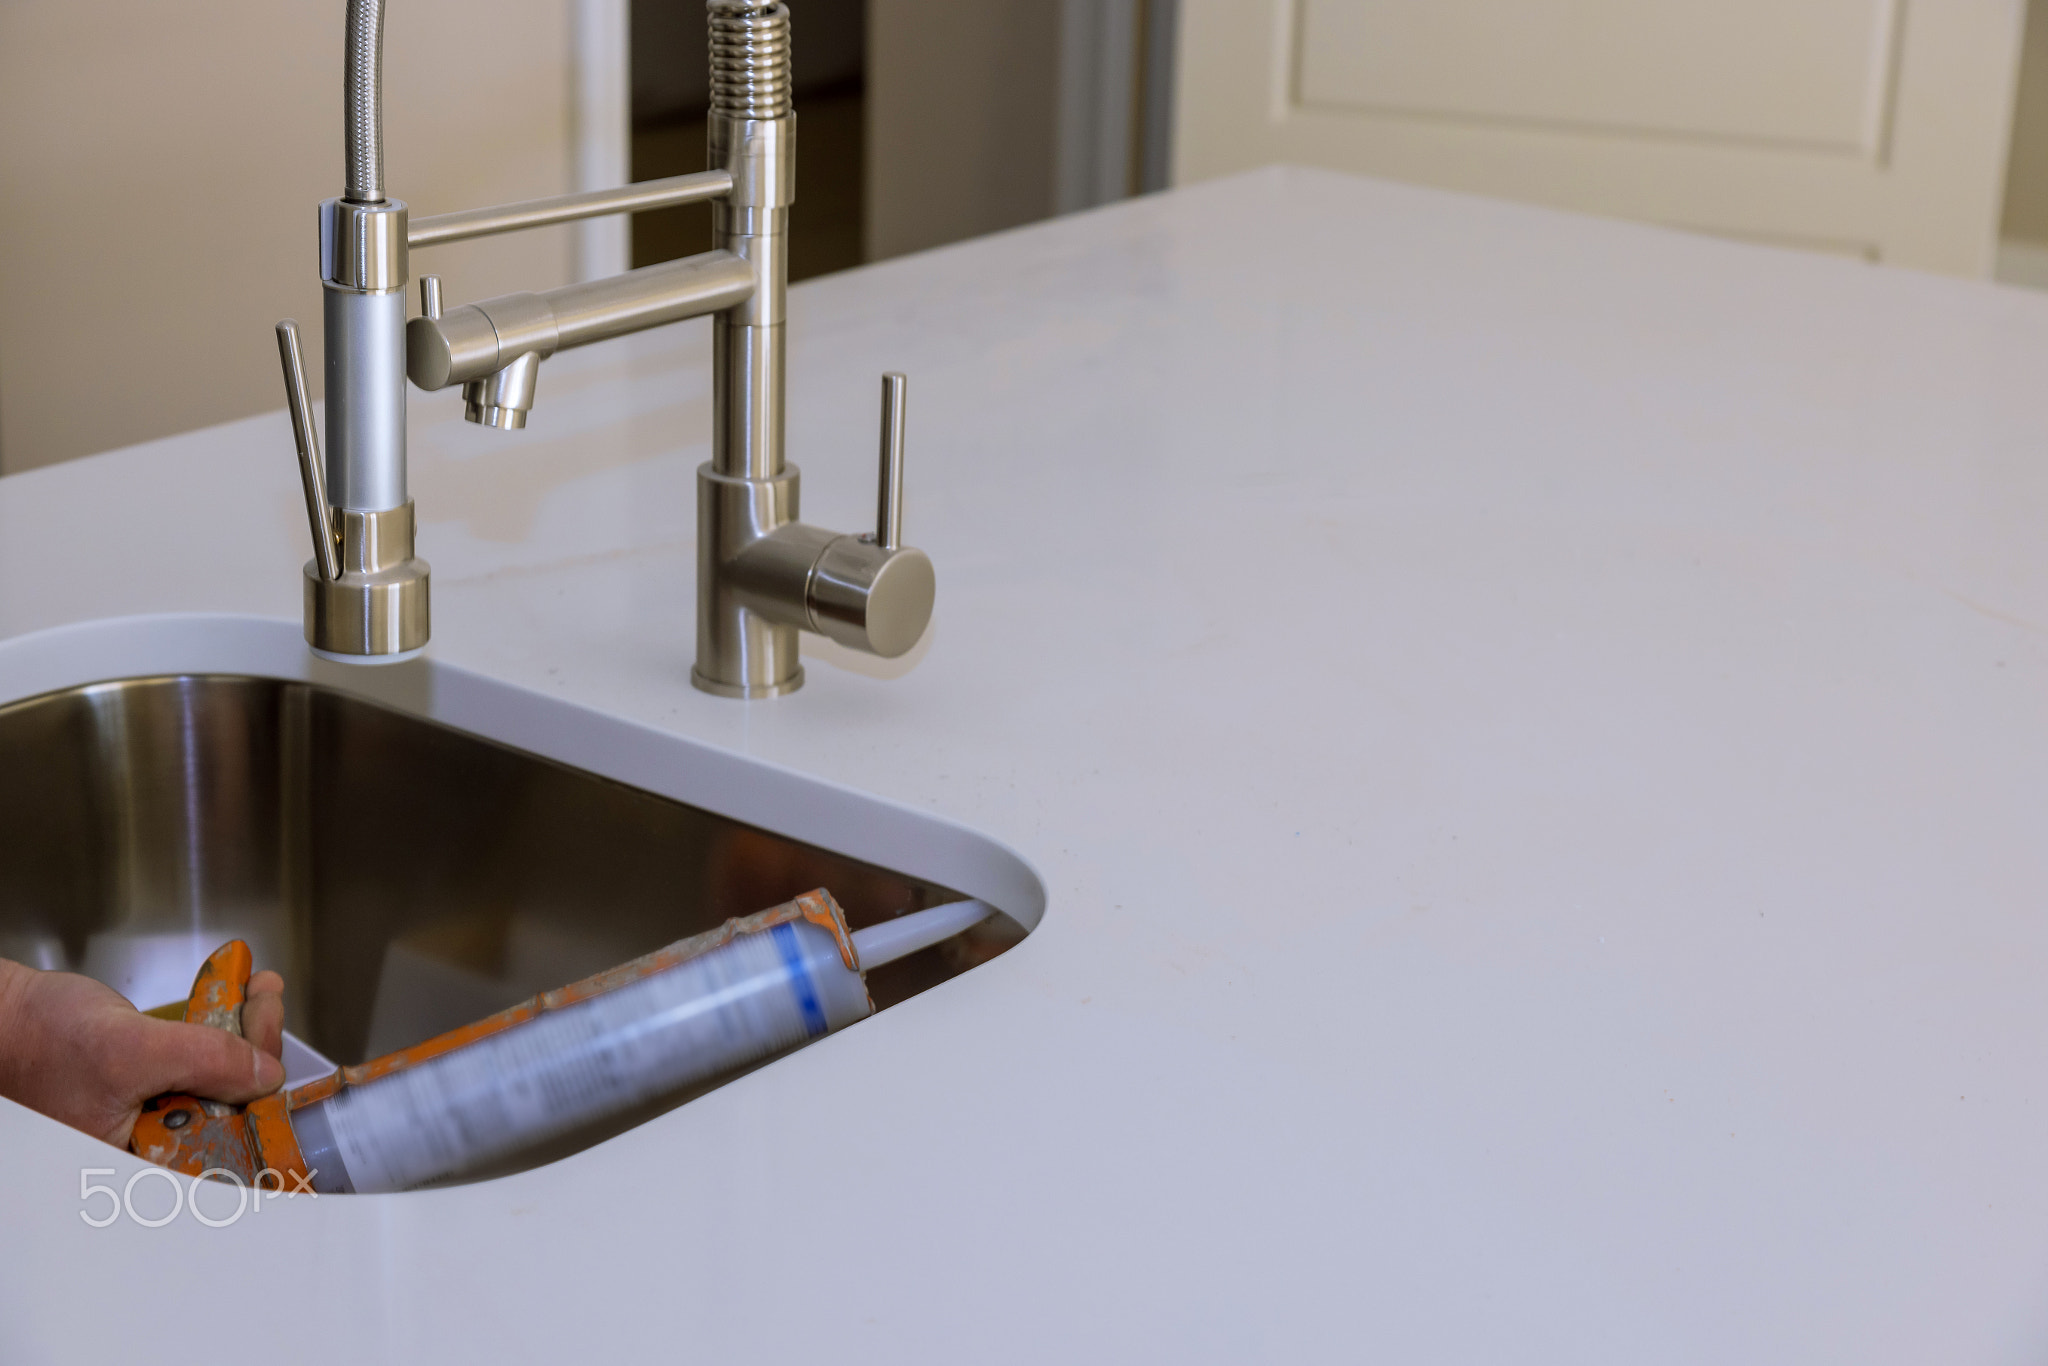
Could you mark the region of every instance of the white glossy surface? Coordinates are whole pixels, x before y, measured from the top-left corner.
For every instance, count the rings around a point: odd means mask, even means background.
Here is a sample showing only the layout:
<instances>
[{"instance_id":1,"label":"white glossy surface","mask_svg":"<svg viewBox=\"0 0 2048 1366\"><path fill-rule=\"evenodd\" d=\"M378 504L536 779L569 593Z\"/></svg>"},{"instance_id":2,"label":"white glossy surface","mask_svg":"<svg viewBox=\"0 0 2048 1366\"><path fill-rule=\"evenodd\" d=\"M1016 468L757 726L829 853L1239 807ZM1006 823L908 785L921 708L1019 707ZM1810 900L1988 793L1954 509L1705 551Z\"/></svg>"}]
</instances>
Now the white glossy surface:
<instances>
[{"instance_id":1,"label":"white glossy surface","mask_svg":"<svg viewBox=\"0 0 2048 1366\"><path fill-rule=\"evenodd\" d=\"M1986 1361L2037 1359L2048 1340L2048 638L2048 297L1313 174L1274 171L807 284L793 295L791 428L810 520L856 527L870 514L874 372L913 375L907 530L941 575L934 632L906 664L877 668L817 649L801 694L747 707L689 689L691 476L709 435L705 331L693 325L552 360L528 433L466 429L450 395L415 403L414 486L437 599L425 697L494 680L943 815L1016 848L1046 880L1044 923L1010 955L590 1152L501 1182L418 1195L274 1206L228 1230L81 1226L76 1169L133 1161L0 1103L0 1339L9 1360L110 1360L214 1300L295 1359L877 1360ZM295 617L303 522L282 414L0 482L0 634L164 610ZM195 661L283 651L295 626L163 623ZM0 647L0 696L22 696L21 660L48 641Z\"/></svg>"}]
</instances>

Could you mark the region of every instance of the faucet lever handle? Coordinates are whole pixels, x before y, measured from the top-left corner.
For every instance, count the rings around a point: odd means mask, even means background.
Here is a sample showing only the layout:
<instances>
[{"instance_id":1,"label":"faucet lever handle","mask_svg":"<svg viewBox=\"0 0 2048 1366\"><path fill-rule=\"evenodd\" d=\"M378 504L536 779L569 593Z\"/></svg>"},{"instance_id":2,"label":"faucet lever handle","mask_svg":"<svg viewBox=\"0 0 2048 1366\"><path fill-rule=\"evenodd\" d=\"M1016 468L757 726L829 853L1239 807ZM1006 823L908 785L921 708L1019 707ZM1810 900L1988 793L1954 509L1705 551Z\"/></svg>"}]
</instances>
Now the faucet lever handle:
<instances>
[{"instance_id":1,"label":"faucet lever handle","mask_svg":"<svg viewBox=\"0 0 2048 1366\"><path fill-rule=\"evenodd\" d=\"M440 321L443 311L441 281L439 275L427 274L420 277L421 315L431 321Z\"/></svg>"},{"instance_id":2,"label":"faucet lever handle","mask_svg":"<svg viewBox=\"0 0 2048 1366\"><path fill-rule=\"evenodd\" d=\"M296 322L288 319L277 323L276 334L316 560L323 580L335 581L341 577L340 559L324 484L322 460L305 383Z\"/></svg>"},{"instance_id":3,"label":"faucet lever handle","mask_svg":"<svg viewBox=\"0 0 2048 1366\"><path fill-rule=\"evenodd\" d=\"M902 537L902 492L907 378L902 373L890 372L883 375L877 528L873 539L882 550L893 551L900 548Z\"/></svg>"}]
</instances>

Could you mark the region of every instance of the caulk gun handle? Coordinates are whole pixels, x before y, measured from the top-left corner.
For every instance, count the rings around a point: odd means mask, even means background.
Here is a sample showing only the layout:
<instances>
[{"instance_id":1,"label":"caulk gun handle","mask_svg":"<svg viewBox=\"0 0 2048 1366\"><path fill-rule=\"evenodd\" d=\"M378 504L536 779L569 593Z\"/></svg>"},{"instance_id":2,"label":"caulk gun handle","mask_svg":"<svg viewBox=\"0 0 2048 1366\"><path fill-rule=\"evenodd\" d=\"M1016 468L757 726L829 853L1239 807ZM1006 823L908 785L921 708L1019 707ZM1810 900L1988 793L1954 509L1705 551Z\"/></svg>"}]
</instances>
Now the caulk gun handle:
<instances>
[{"instance_id":1,"label":"caulk gun handle","mask_svg":"<svg viewBox=\"0 0 2048 1366\"><path fill-rule=\"evenodd\" d=\"M196 977L184 1011L183 1022L223 1029L239 1037L243 1034L240 1013L245 1002L253 965L251 949L243 940L235 939L223 945L207 958Z\"/></svg>"},{"instance_id":2,"label":"caulk gun handle","mask_svg":"<svg viewBox=\"0 0 2048 1366\"><path fill-rule=\"evenodd\" d=\"M251 949L243 940L235 939L225 944L208 957L196 977L184 1014L184 1023L222 1029L238 1037L243 1035L241 1015L253 966ZM238 1107L214 1101L200 1101L208 1114L218 1116L236 1113Z\"/></svg>"},{"instance_id":3,"label":"caulk gun handle","mask_svg":"<svg viewBox=\"0 0 2048 1366\"><path fill-rule=\"evenodd\" d=\"M193 1176L210 1169L230 1169L242 1174L250 1165L247 1129L240 1107L180 1094L166 1094L147 1102L131 1136L130 1150L146 1159ZM207 958L196 977L184 1011L184 1023L224 1029L240 1037L242 1011L252 970L252 954L247 944L239 939L229 941Z\"/></svg>"}]
</instances>

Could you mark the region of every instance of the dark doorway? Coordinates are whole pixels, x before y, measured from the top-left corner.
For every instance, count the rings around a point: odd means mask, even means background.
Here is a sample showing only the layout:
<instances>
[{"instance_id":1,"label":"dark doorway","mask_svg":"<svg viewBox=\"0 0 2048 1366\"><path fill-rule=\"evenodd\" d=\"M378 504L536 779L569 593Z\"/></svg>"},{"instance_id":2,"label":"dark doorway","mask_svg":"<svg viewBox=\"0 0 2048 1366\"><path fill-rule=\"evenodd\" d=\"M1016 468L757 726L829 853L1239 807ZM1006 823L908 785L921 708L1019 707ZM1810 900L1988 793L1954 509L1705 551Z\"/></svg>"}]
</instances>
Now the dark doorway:
<instances>
[{"instance_id":1,"label":"dark doorway","mask_svg":"<svg viewBox=\"0 0 2048 1366\"><path fill-rule=\"evenodd\" d=\"M796 0L791 5L791 41L799 131L797 199L791 211L789 278L793 281L854 266L863 262L866 34L866 0ZM706 109L709 99L706 18L703 0L632 0L632 180L642 181L705 169ZM707 251L711 246L709 205L698 204L637 215L632 221L632 264L637 267Z\"/></svg>"}]
</instances>

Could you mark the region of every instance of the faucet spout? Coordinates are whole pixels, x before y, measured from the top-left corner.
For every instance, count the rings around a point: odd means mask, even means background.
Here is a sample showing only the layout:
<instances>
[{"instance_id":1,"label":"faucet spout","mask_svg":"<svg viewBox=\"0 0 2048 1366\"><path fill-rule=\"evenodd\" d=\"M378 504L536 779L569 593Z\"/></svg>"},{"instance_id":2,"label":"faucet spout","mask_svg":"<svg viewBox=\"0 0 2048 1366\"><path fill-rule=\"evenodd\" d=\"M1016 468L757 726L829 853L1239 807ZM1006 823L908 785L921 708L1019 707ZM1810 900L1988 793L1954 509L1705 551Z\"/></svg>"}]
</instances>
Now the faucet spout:
<instances>
[{"instance_id":1,"label":"faucet spout","mask_svg":"<svg viewBox=\"0 0 2048 1366\"><path fill-rule=\"evenodd\" d=\"M714 251L681 260L662 263L597 281L572 284L537 293L521 292L440 310L439 315L415 317L407 326L407 369L413 383L426 392L463 384L470 421L489 421L475 410L480 406L514 407L522 415L515 421L490 421L490 426L524 426L524 412L531 408L538 365L556 352L728 308L747 299L757 286L754 271L746 261L727 251ZM513 398L509 404L483 398L486 386Z\"/></svg>"}]
</instances>

